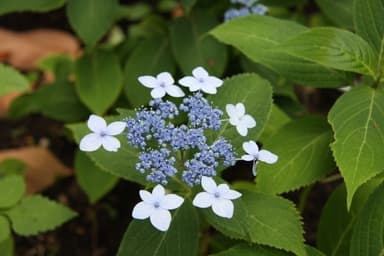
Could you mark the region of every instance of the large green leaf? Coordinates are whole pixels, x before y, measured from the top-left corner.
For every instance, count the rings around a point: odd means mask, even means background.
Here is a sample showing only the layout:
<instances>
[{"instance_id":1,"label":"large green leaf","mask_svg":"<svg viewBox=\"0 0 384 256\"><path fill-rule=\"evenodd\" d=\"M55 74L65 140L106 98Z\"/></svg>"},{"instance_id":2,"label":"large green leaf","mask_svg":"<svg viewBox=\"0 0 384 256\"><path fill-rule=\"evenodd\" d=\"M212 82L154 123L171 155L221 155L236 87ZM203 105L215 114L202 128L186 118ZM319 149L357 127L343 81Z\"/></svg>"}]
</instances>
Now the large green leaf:
<instances>
[{"instance_id":1,"label":"large green leaf","mask_svg":"<svg viewBox=\"0 0 384 256\"><path fill-rule=\"evenodd\" d=\"M117 256L140 256L144 255L159 256L169 256L174 255L193 256L197 255L199 232L199 226L197 214L195 209L192 205L190 201L185 201L181 207L173 211L172 221L169 229L165 232L157 231L150 223L149 219L143 220L133 220L130 224L122 240Z\"/></svg>"},{"instance_id":2,"label":"large green leaf","mask_svg":"<svg viewBox=\"0 0 384 256\"><path fill-rule=\"evenodd\" d=\"M218 24L218 23L215 17L206 12L198 12L199 15L195 14L188 17L182 17L175 20L170 29L171 46L176 59L184 74L190 74L193 69L198 66L203 66L211 73L218 76L222 75L227 61L227 51L226 47L207 34L208 31Z\"/></svg>"},{"instance_id":3,"label":"large green leaf","mask_svg":"<svg viewBox=\"0 0 384 256\"><path fill-rule=\"evenodd\" d=\"M118 178L100 169L84 152L78 151L75 157L75 171L77 180L80 186L86 193L91 203L95 202L101 198L106 194L115 186L118 181Z\"/></svg>"},{"instance_id":4,"label":"large green leaf","mask_svg":"<svg viewBox=\"0 0 384 256\"><path fill-rule=\"evenodd\" d=\"M230 140L235 147L240 150L243 142L247 140L256 140L261 133L268 119L272 106L272 88L269 82L254 74L243 74L241 75L234 76L229 79L225 80L223 85L218 90L217 94L209 97L208 99L213 102L213 106L217 107L225 112L226 104L232 104L243 103L247 114L251 115L256 121L256 127L249 129L246 137L239 136L235 126L233 126L226 120L219 133L215 133L215 138L222 136ZM227 114L223 116L226 118Z\"/></svg>"},{"instance_id":5,"label":"large green leaf","mask_svg":"<svg viewBox=\"0 0 384 256\"><path fill-rule=\"evenodd\" d=\"M323 28L313 28L297 35L281 44L278 49L296 57L301 58L332 68L364 74L375 76L375 71L377 60L375 53L368 43L358 36L348 31L342 29L322 27Z\"/></svg>"},{"instance_id":6,"label":"large green leaf","mask_svg":"<svg viewBox=\"0 0 384 256\"><path fill-rule=\"evenodd\" d=\"M247 191L243 191L241 198L233 201L235 206L234 215L231 219L227 219L216 216L211 209L202 209L203 212L208 222L219 231L232 238L245 240L249 242L265 245L292 252L299 256L306 255L303 240L303 232L300 221L300 217L290 201L275 196L252 192Z\"/></svg>"},{"instance_id":7,"label":"large green leaf","mask_svg":"<svg viewBox=\"0 0 384 256\"><path fill-rule=\"evenodd\" d=\"M283 127L273 136L263 144L263 148L267 149L276 154L279 158L276 164L266 164L260 163L258 166L257 185L257 189L262 192L271 194L287 192L312 183L321 178L334 169L335 166L329 145L332 141L332 131L325 119L318 117L307 117L289 123Z\"/></svg>"},{"instance_id":8,"label":"large green leaf","mask_svg":"<svg viewBox=\"0 0 384 256\"><path fill-rule=\"evenodd\" d=\"M0 96L13 92L16 92L25 91L29 89L29 83L25 77L21 75L18 71L10 67L0 64Z\"/></svg>"},{"instance_id":9,"label":"large green leaf","mask_svg":"<svg viewBox=\"0 0 384 256\"><path fill-rule=\"evenodd\" d=\"M150 93L150 89L145 87L137 81L139 76L148 75L156 76L158 73L167 71L173 74L176 68L171 51L168 38L164 37L153 37L145 40L138 45L125 64L125 68L124 72L125 78L125 84L124 89L126 96L131 104L135 107L138 107L143 105L147 105L151 98Z\"/></svg>"},{"instance_id":10,"label":"large green leaf","mask_svg":"<svg viewBox=\"0 0 384 256\"><path fill-rule=\"evenodd\" d=\"M384 207L384 184L381 184L377 190L371 195L357 218L357 220L352 233L350 249L350 256L378 256L383 255L384 251L384 243L383 239L384 233L384 213L383 215Z\"/></svg>"},{"instance_id":11,"label":"large green leaf","mask_svg":"<svg viewBox=\"0 0 384 256\"><path fill-rule=\"evenodd\" d=\"M3 208L9 208L13 206L21 199L25 192L25 185L23 177L18 175L10 175L3 178L0 178L0 209Z\"/></svg>"},{"instance_id":12,"label":"large green leaf","mask_svg":"<svg viewBox=\"0 0 384 256\"><path fill-rule=\"evenodd\" d=\"M121 69L118 58L112 52L101 50L97 50L88 55L84 55L77 61L75 69L76 77L76 89L80 98L87 107L97 114L103 114L117 99L121 91L123 84L123 78Z\"/></svg>"},{"instance_id":13,"label":"large green leaf","mask_svg":"<svg viewBox=\"0 0 384 256\"><path fill-rule=\"evenodd\" d=\"M8 220L5 216L1 215L0 216L0 244L10 237L11 234L10 225Z\"/></svg>"},{"instance_id":14,"label":"large green leaf","mask_svg":"<svg viewBox=\"0 0 384 256\"><path fill-rule=\"evenodd\" d=\"M66 207L39 195L35 195L24 198L19 205L6 212L7 216L11 219L13 229L17 234L26 236L30 235L34 235L40 232L48 231L53 229L76 216L75 212Z\"/></svg>"},{"instance_id":15,"label":"large green leaf","mask_svg":"<svg viewBox=\"0 0 384 256\"><path fill-rule=\"evenodd\" d=\"M330 256L349 255L349 250L352 230L356 222L357 217L370 195L384 179L382 178L374 178L363 185L359 188L352 202L351 208L349 211L345 203L347 195L346 189L344 184L340 185L330 196L322 211L317 234L317 244L319 249L323 251L326 255Z\"/></svg>"},{"instance_id":16,"label":"large green leaf","mask_svg":"<svg viewBox=\"0 0 384 256\"><path fill-rule=\"evenodd\" d=\"M70 23L74 30L85 43L90 46L94 46L99 39L104 35L114 22L115 15L118 9L118 1L116 0L68 0L67 9L67 15Z\"/></svg>"},{"instance_id":17,"label":"large green leaf","mask_svg":"<svg viewBox=\"0 0 384 256\"><path fill-rule=\"evenodd\" d=\"M14 242L12 236L9 236L7 239L2 242L0 242L0 251L2 254L2 256L14 256Z\"/></svg>"},{"instance_id":18,"label":"large green leaf","mask_svg":"<svg viewBox=\"0 0 384 256\"><path fill-rule=\"evenodd\" d=\"M384 143L384 91L381 89L373 89L367 86L363 86L351 90L340 97L330 111L328 118L334 132L335 141L332 145L332 150L337 164L344 178L346 185L348 194L347 199L347 205L350 206L354 194L358 187L368 180L384 170L384 151L382 147Z\"/></svg>"},{"instance_id":19,"label":"large green leaf","mask_svg":"<svg viewBox=\"0 0 384 256\"><path fill-rule=\"evenodd\" d=\"M372 45L377 52L378 53L384 50L384 22L383 18L384 8L384 0L354 0L354 18L355 28L358 34Z\"/></svg>"},{"instance_id":20,"label":"large green leaf","mask_svg":"<svg viewBox=\"0 0 384 256\"><path fill-rule=\"evenodd\" d=\"M331 0L316 0L316 2L324 14L337 25L348 28L352 28L353 26L353 0L339 0L335 1Z\"/></svg>"},{"instance_id":21,"label":"large green leaf","mask_svg":"<svg viewBox=\"0 0 384 256\"><path fill-rule=\"evenodd\" d=\"M116 152L109 152L102 149L92 152L86 153L95 163L100 169L109 173L128 180L142 184L146 184L145 175L141 174L136 170L135 166L138 161L138 152L127 144L125 141L125 135L121 135L116 137L121 141L121 148ZM69 125L68 127L72 132L77 143L80 143L80 141L86 134L90 133L90 131L85 123L77 124ZM108 122L115 121L120 121L127 116L123 115L125 116L121 116L107 119Z\"/></svg>"},{"instance_id":22,"label":"large green leaf","mask_svg":"<svg viewBox=\"0 0 384 256\"><path fill-rule=\"evenodd\" d=\"M1 15L12 12L30 11L39 12L46 12L60 7L64 4L66 0L27 0L29 1L21 0L4 0L0 1L0 15Z\"/></svg>"},{"instance_id":23,"label":"large green leaf","mask_svg":"<svg viewBox=\"0 0 384 256\"><path fill-rule=\"evenodd\" d=\"M348 81L348 77L345 72L337 71L312 62L295 57L283 52L275 50L281 43L307 30L307 28L294 22L281 20L271 17L265 16L251 15L243 18L234 19L215 28L211 33L222 42L232 45L238 49L255 62L262 64L289 79L299 83L320 87L336 87L345 85Z\"/></svg>"},{"instance_id":24,"label":"large green leaf","mask_svg":"<svg viewBox=\"0 0 384 256\"><path fill-rule=\"evenodd\" d=\"M66 82L60 82L49 85L44 85L32 93L25 94L13 101L8 115L15 118L19 118L32 113L40 113L50 118L65 122L75 122L83 120L88 116L89 112L85 106L81 103L76 94L73 84Z\"/></svg>"}]
</instances>

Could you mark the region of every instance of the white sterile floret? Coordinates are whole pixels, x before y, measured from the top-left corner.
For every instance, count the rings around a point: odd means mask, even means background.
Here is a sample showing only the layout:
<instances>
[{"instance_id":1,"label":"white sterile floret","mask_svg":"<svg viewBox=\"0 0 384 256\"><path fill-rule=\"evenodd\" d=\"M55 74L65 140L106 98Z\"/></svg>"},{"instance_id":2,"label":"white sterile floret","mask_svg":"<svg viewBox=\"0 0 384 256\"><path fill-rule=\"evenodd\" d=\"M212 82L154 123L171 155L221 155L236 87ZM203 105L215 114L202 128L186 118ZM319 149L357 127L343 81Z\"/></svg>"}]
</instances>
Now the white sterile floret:
<instances>
[{"instance_id":1,"label":"white sterile floret","mask_svg":"<svg viewBox=\"0 0 384 256\"><path fill-rule=\"evenodd\" d=\"M278 159L278 156L266 150L259 150L259 148L255 141L249 141L248 142L244 142L242 146L244 150L247 154L244 155L240 158L245 161L254 161L253 167L252 170L254 176L256 176L256 169L258 161L261 161L270 164L276 163Z\"/></svg>"},{"instance_id":2,"label":"white sterile floret","mask_svg":"<svg viewBox=\"0 0 384 256\"><path fill-rule=\"evenodd\" d=\"M165 194L165 189L160 185L156 185L151 193L145 190L139 190L140 197L143 201L136 204L133 210L132 215L133 218L142 220L149 218L152 225L157 229L161 231L167 231L170 225L171 221L171 215L169 211L177 208L181 206L184 201L183 197L173 194Z\"/></svg>"},{"instance_id":3,"label":"white sterile floret","mask_svg":"<svg viewBox=\"0 0 384 256\"><path fill-rule=\"evenodd\" d=\"M167 94L173 97L182 97L185 95L181 88L175 85L174 82L175 82L172 76L169 72L162 72L155 77L153 76L140 76L138 79L140 83L146 87L151 88L152 88L151 93L152 98L156 99L157 98L161 98L165 96Z\"/></svg>"},{"instance_id":4,"label":"white sterile floret","mask_svg":"<svg viewBox=\"0 0 384 256\"><path fill-rule=\"evenodd\" d=\"M229 121L232 125L236 126L236 128L238 132L241 136L246 136L249 128L252 128L256 126L256 122L253 117L247 114L245 114L245 107L243 103L238 103L235 105L231 104L227 104L226 107L226 111L229 117Z\"/></svg>"},{"instance_id":5,"label":"white sterile floret","mask_svg":"<svg viewBox=\"0 0 384 256\"><path fill-rule=\"evenodd\" d=\"M91 115L88 120L87 124L89 129L93 132L83 137L80 142L80 150L89 152L97 150L101 146L108 151L116 152L120 147L120 141L113 136L117 135L122 133L126 127L126 123L118 121L107 125L106 121L102 117L95 115Z\"/></svg>"},{"instance_id":6,"label":"white sterile floret","mask_svg":"<svg viewBox=\"0 0 384 256\"><path fill-rule=\"evenodd\" d=\"M216 94L217 90L217 88L221 86L224 82L222 80L214 76L210 76L206 70L202 67L196 67L192 72L193 76L186 76L179 80L178 83L186 87L188 87L191 92L197 91L200 90L206 93L211 94Z\"/></svg>"},{"instance_id":7,"label":"white sterile floret","mask_svg":"<svg viewBox=\"0 0 384 256\"><path fill-rule=\"evenodd\" d=\"M237 199L237 198L241 197L241 193L234 190L231 190L227 184L221 184L217 186L213 178L203 176L201 182L203 188L206 192L201 192L196 195L193 201L193 205L200 208L206 208L211 207L215 214L221 217L228 218L232 218L234 210L234 206L231 200Z\"/></svg>"}]
</instances>

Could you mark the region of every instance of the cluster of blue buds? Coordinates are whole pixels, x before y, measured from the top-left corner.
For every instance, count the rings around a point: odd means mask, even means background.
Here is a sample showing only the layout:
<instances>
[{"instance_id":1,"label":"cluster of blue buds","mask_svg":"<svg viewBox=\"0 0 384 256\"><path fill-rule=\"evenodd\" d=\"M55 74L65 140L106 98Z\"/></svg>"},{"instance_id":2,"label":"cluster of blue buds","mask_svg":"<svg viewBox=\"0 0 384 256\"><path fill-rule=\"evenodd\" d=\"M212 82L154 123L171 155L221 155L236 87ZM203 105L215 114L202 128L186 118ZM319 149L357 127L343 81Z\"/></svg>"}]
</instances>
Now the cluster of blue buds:
<instances>
[{"instance_id":1,"label":"cluster of blue buds","mask_svg":"<svg viewBox=\"0 0 384 256\"><path fill-rule=\"evenodd\" d=\"M265 14L268 10L268 9L265 5L258 3L257 4L258 0L231 0L231 3L239 5L239 7L237 8L232 7L225 12L224 16L224 20L227 21L236 18L253 14L258 15L265 15Z\"/></svg>"},{"instance_id":2,"label":"cluster of blue buds","mask_svg":"<svg viewBox=\"0 0 384 256\"><path fill-rule=\"evenodd\" d=\"M203 175L209 177L216 176L216 168L221 164L225 167L232 166L235 162L235 158L232 145L223 138L219 138L210 145L205 133L209 130L218 131L221 126L222 111L212 106L203 96L201 92L194 92L191 96L184 98L178 108L173 102L165 101L161 98L151 100L149 104L150 109L142 109L137 112L135 117L126 118L128 144L141 150L139 157L140 162L136 163L136 169L142 173L147 173L146 180L157 183L167 184L168 178L177 174L177 164L184 169L181 175L181 179L190 186L199 184ZM176 126L171 122L174 118L179 116L182 112L187 114L187 123ZM183 155L183 163L177 163L176 159L175 155ZM191 159L184 159L188 157L189 155Z\"/></svg>"}]
</instances>

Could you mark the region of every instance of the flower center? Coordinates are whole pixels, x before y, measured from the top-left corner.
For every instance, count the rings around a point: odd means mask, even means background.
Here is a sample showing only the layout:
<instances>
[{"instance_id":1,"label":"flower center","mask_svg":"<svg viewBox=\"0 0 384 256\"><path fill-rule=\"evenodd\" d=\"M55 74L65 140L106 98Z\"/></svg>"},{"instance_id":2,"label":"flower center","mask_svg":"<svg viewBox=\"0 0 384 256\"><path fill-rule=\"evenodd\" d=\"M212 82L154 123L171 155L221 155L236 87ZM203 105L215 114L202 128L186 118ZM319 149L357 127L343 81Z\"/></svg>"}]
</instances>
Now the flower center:
<instances>
[{"instance_id":1,"label":"flower center","mask_svg":"<svg viewBox=\"0 0 384 256\"><path fill-rule=\"evenodd\" d=\"M101 131L100 133L100 137L104 137L108 135L107 134L105 131Z\"/></svg>"},{"instance_id":2,"label":"flower center","mask_svg":"<svg viewBox=\"0 0 384 256\"><path fill-rule=\"evenodd\" d=\"M215 198L220 198L220 193L219 192L215 192L214 195Z\"/></svg>"},{"instance_id":3,"label":"flower center","mask_svg":"<svg viewBox=\"0 0 384 256\"><path fill-rule=\"evenodd\" d=\"M160 82L159 86L162 88L165 88L166 86L165 82Z\"/></svg>"},{"instance_id":4,"label":"flower center","mask_svg":"<svg viewBox=\"0 0 384 256\"><path fill-rule=\"evenodd\" d=\"M154 202L154 204L153 204L156 209L160 207L160 203L158 202Z\"/></svg>"},{"instance_id":5,"label":"flower center","mask_svg":"<svg viewBox=\"0 0 384 256\"><path fill-rule=\"evenodd\" d=\"M199 83L204 83L205 82L204 78L199 78L197 79Z\"/></svg>"}]
</instances>

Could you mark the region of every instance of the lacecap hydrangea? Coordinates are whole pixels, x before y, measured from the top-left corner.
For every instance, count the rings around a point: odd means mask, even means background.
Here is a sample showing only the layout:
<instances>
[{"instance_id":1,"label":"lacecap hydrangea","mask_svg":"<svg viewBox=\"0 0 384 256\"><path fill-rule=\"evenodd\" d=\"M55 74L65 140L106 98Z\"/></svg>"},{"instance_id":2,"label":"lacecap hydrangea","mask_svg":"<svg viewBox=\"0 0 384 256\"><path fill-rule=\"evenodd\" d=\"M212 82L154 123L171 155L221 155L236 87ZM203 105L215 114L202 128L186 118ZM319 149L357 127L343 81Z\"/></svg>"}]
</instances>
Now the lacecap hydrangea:
<instances>
[{"instance_id":1,"label":"lacecap hydrangea","mask_svg":"<svg viewBox=\"0 0 384 256\"><path fill-rule=\"evenodd\" d=\"M169 211L180 207L185 200L178 195L165 193L165 187L171 179L177 180L188 188L201 184L204 191L197 194L193 200L193 205L200 208L211 208L216 215L226 218L232 218L234 209L232 201L242 195L225 184L216 185L213 177L217 176L217 171L220 166L226 167L233 166L237 160L253 161L253 171L256 176L256 165L259 160L270 164L277 161L277 156L266 150L258 150L256 143L252 141L244 142L243 147L247 154L241 157L236 156L234 148L229 140L220 136L213 140L208 138L208 134L219 133L224 123L229 122L238 131L240 136L247 136L248 130L256 127L256 120L250 115L246 114L246 106L242 103L228 103L226 107L226 113L216 107L206 99L204 94L215 94L224 81L216 77L210 76L204 68L198 67L192 71L192 76L185 76L177 82L190 90L188 95L176 84L171 74L164 71L156 76L142 76L137 79L144 86L150 88L152 99L147 106L137 109L135 115L124 120L107 125L105 120L93 114L88 121L88 126L92 132L84 137L80 143L80 149L84 151L95 151L101 146L108 151L117 151L120 146L120 141L113 136L125 131L128 145L135 148L139 151L136 170L146 176L146 180L152 184L157 184L151 193L142 189L139 194L142 200L134 207L132 217L138 219L145 219L149 218L153 226L160 231L167 231L171 222L171 215ZM182 98L181 103L176 104L170 100L163 99L165 95Z\"/></svg>"}]
</instances>

